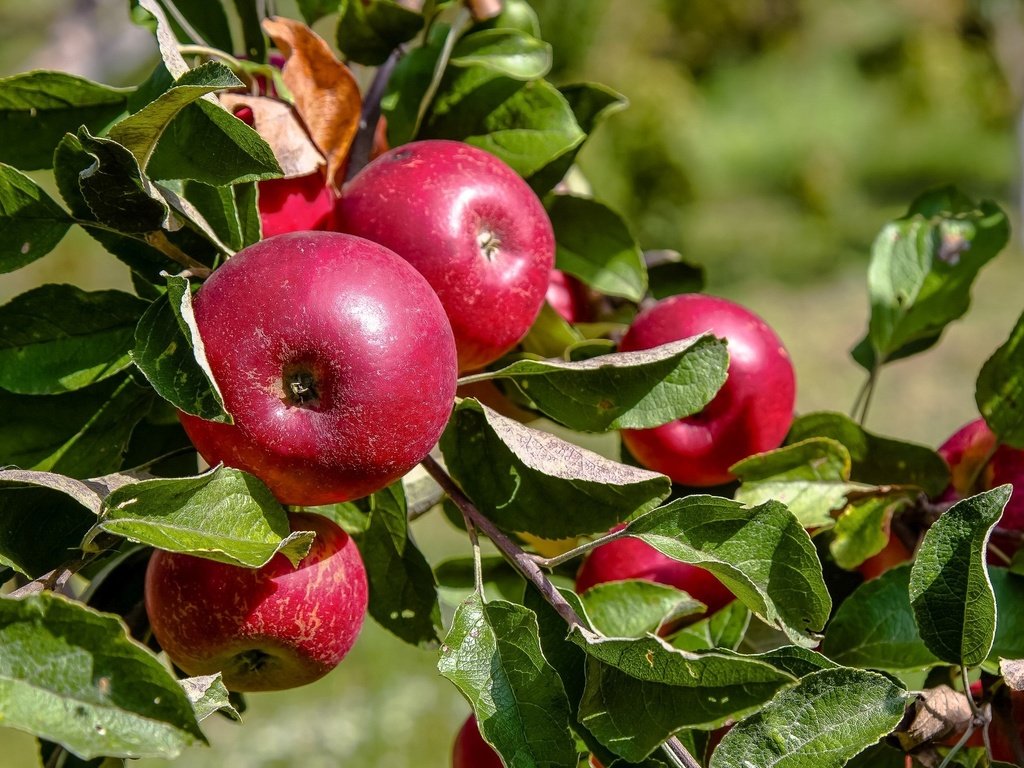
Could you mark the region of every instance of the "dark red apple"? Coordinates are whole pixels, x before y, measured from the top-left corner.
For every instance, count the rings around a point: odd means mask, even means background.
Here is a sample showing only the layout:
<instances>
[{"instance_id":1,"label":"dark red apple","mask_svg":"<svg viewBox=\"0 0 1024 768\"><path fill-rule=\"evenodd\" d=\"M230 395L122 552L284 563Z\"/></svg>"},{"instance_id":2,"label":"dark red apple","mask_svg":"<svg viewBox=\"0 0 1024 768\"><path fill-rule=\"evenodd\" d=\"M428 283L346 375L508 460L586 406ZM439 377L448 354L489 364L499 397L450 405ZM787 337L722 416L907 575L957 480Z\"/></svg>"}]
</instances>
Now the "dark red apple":
<instances>
[{"instance_id":1,"label":"dark red apple","mask_svg":"<svg viewBox=\"0 0 1024 768\"><path fill-rule=\"evenodd\" d=\"M454 743L452 757L452 768L503 768L503 764L499 756L494 750L481 736L475 717L471 715L466 721L458 733Z\"/></svg>"},{"instance_id":2,"label":"dark red apple","mask_svg":"<svg viewBox=\"0 0 1024 768\"><path fill-rule=\"evenodd\" d=\"M264 238L280 234L309 230L333 230L334 219L335 195L327 185L323 173L317 171L303 176L266 180L258 183L258 205Z\"/></svg>"},{"instance_id":3,"label":"dark red apple","mask_svg":"<svg viewBox=\"0 0 1024 768\"><path fill-rule=\"evenodd\" d=\"M753 454L773 449L781 444L792 422L795 397L795 377L791 360L779 337L761 318L738 304L716 297L700 294L683 294L662 300L636 317L618 348L623 351L646 349L709 331L728 340L729 362L727 380L713 400L698 414L651 429L622 431L622 440L642 465L665 474L682 485L706 487L721 484L734 479L728 467Z\"/></svg>"},{"instance_id":4,"label":"dark red apple","mask_svg":"<svg viewBox=\"0 0 1024 768\"><path fill-rule=\"evenodd\" d=\"M576 578L576 590L580 595L595 584L632 579L640 579L671 586L684 591L707 606L707 614L714 613L734 600L734 595L712 574L703 568L671 559L646 543L636 538L625 537L602 544L590 552L583 562ZM691 622L698 620L702 616L692 616L683 620Z\"/></svg>"},{"instance_id":5,"label":"dark red apple","mask_svg":"<svg viewBox=\"0 0 1024 768\"><path fill-rule=\"evenodd\" d=\"M177 553L155 550L150 560L145 579L145 604L154 635L171 660L189 675L206 675L221 672L227 688L239 691L277 690L306 684L322 677L339 663L350 650L363 623L368 601L367 582L362 560L353 540L331 520L312 513L291 513L289 517L292 530L310 530L317 533L309 553L296 568L280 553L261 569L250 569Z\"/></svg>"},{"instance_id":6,"label":"dark red apple","mask_svg":"<svg viewBox=\"0 0 1024 768\"><path fill-rule=\"evenodd\" d=\"M405 258L427 278L444 305L455 335L461 371L477 369L497 359L522 339L541 310L554 258L554 239L550 221L538 197L512 169L490 153L460 142L429 140L398 146L378 157L345 185L336 213L337 229L381 243Z\"/></svg>"},{"instance_id":7,"label":"dark red apple","mask_svg":"<svg viewBox=\"0 0 1024 768\"><path fill-rule=\"evenodd\" d=\"M546 300L557 313L569 323L591 322L594 317L590 294L588 288L576 278L554 268L551 273L549 284L546 293Z\"/></svg>"},{"instance_id":8,"label":"dark red apple","mask_svg":"<svg viewBox=\"0 0 1024 768\"><path fill-rule=\"evenodd\" d=\"M205 461L246 470L263 480L283 504L307 506L328 504L365 496L401 477L428 453L442 432L452 408L457 374L454 341L441 305L426 281L405 261L378 244L340 233L306 232L268 238L239 252L213 273L194 298L195 316L209 363L235 424L216 423L180 413L183 426Z\"/></svg>"}]
</instances>

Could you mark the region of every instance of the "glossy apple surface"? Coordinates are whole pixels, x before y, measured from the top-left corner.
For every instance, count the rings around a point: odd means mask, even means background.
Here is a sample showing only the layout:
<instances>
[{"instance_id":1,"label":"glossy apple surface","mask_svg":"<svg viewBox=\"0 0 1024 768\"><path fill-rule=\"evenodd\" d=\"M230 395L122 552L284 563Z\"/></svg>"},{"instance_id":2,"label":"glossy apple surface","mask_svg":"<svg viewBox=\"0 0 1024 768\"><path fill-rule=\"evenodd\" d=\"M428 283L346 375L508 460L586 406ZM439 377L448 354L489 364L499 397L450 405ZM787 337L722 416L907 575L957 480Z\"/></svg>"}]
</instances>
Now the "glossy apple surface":
<instances>
[{"instance_id":1,"label":"glossy apple surface","mask_svg":"<svg viewBox=\"0 0 1024 768\"><path fill-rule=\"evenodd\" d=\"M226 687L239 691L279 690L313 682L335 667L350 650L363 623L368 597L366 576L361 558L353 540L331 520L312 513L292 513L289 517L292 530L311 530L317 533L309 553L296 568L280 553L261 569L249 569L182 554L154 551L145 574L145 607L156 638L172 661L190 675L206 675L222 672Z\"/></svg>"},{"instance_id":2,"label":"glossy apple surface","mask_svg":"<svg viewBox=\"0 0 1024 768\"><path fill-rule=\"evenodd\" d=\"M584 560L576 577L576 590L580 595L595 584L632 579L640 579L671 586L684 591L707 606L707 615L717 611L734 600L734 595L712 574L703 568L673 560L639 539L624 536L601 545L592 550ZM703 618L699 615L687 618L691 622Z\"/></svg>"},{"instance_id":3,"label":"glossy apple surface","mask_svg":"<svg viewBox=\"0 0 1024 768\"><path fill-rule=\"evenodd\" d=\"M489 153L460 142L429 140L402 145L382 154L345 185L336 212L337 229L381 243L401 255L427 278L444 305L455 335L461 372L481 368L511 349L528 331L543 304L554 259L554 239L550 221L538 197L513 170Z\"/></svg>"},{"instance_id":4,"label":"glossy apple surface","mask_svg":"<svg viewBox=\"0 0 1024 768\"><path fill-rule=\"evenodd\" d=\"M792 423L795 398L795 377L791 360L779 337L761 318L738 304L716 297L700 294L687 294L665 298L636 317L618 348L623 351L646 349L709 331L728 340L729 361L727 380L713 400L698 414L651 429L622 431L622 440L640 463L684 485L702 487L722 484L733 479L728 467L753 454L779 447Z\"/></svg>"},{"instance_id":5,"label":"glossy apple surface","mask_svg":"<svg viewBox=\"0 0 1024 768\"><path fill-rule=\"evenodd\" d=\"M280 234L309 230L333 230L335 195L326 184L323 173L319 171L304 176L266 180L258 183L258 205L264 238Z\"/></svg>"},{"instance_id":6,"label":"glossy apple surface","mask_svg":"<svg viewBox=\"0 0 1024 768\"><path fill-rule=\"evenodd\" d=\"M464 724L457 735L454 743L452 757L452 768L503 768L503 764L499 756L487 742L481 736L475 717L471 715Z\"/></svg>"},{"instance_id":7,"label":"glossy apple surface","mask_svg":"<svg viewBox=\"0 0 1024 768\"><path fill-rule=\"evenodd\" d=\"M339 233L305 232L272 237L240 251L212 274L195 296L194 311L209 363L235 424L216 423L180 413L183 426L205 461L246 470L263 480L283 504L309 506L334 503L365 496L401 477L427 454L440 435L451 412L457 375L454 341L442 307L428 284L409 264L378 244Z\"/></svg>"},{"instance_id":8,"label":"glossy apple surface","mask_svg":"<svg viewBox=\"0 0 1024 768\"><path fill-rule=\"evenodd\" d=\"M585 285L576 278L554 268L551 273L549 284L546 293L546 300L557 313L569 323L591 322L594 317L589 291Z\"/></svg>"}]
</instances>

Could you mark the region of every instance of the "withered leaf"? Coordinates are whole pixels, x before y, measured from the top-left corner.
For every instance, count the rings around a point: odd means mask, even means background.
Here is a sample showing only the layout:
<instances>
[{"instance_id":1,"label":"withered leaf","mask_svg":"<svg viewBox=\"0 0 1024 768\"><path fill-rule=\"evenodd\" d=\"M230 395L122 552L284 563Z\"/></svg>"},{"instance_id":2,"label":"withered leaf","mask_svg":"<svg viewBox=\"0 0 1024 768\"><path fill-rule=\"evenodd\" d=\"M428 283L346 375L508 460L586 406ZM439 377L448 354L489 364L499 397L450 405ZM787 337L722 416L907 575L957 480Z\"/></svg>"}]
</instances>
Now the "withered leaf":
<instances>
[{"instance_id":1,"label":"withered leaf","mask_svg":"<svg viewBox=\"0 0 1024 768\"><path fill-rule=\"evenodd\" d=\"M222 105L236 114L244 107L251 111L254 128L271 148L286 178L304 176L314 172L327 161L311 140L293 108L285 102L274 98L230 93L224 93L219 96Z\"/></svg>"},{"instance_id":2,"label":"withered leaf","mask_svg":"<svg viewBox=\"0 0 1024 768\"><path fill-rule=\"evenodd\" d=\"M927 742L940 740L954 733L962 733L972 721L972 711L966 696L946 685L921 691L914 707L914 715L905 729L898 730L896 735L903 749L907 751Z\"/></svg>"}]
</instances>

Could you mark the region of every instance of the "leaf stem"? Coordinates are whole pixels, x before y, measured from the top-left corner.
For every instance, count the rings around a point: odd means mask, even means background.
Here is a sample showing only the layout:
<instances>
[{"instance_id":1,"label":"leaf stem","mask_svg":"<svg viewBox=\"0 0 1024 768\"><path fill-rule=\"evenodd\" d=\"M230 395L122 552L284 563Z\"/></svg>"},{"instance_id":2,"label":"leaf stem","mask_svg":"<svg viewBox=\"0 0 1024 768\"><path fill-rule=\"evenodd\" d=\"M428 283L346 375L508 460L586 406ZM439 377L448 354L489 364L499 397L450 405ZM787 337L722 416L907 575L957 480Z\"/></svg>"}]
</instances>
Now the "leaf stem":
<instances>
[{"instance_id":1,"label":"leaf stem","mask_svg":"<svg viewBox=\"0 0 1024 768\"><path fill-rule=\"evenodd\" d=\"M229 65L236 71L242 70L244 66L240 60L223 51L204 45L181 44L178 47L180 54L185 55L204 56L211 59L218 59Z\"/></svg>"},{"instance_id":2,"label":"leaf stem","mask_svg":"<svg viewBox=\"0 0 1024 768\"><path fill-rule=\"evenodd\" d=\"M345 181L349 180L368 164L373 147L376 129L381 117L381 101L397 64L405 53L404 46L397 46L391 53L385 62L378 68L362 106L358 129L350 150L349 161Z\"/></svg>"},{"instance_id":3,"label":"leaf stem","mask_svg":"<svg viewBox=\"0 0 1024 768\"><path fill-rule=\"evenodd\" d=\"M946 768L949 766L956 755L964 746L973 734L976 729L976 727L973 722L965 731L961 738L946 756L942 763L939 766L939 768Z\"/></svg>"},{"instance_id":4,"label":"leaf stem","mask_svg":"<svg viewBox=\"0 0 1024 768\"><path fill-rule=\"evenodd\" d=\"M620 530L609 533L589 541L563 553L549 558L545 558L537 556L533 557L534 561L542 568L550 570L588 552L605 543L623 536L625 532Z\"/></svg>"},{"instance_id":5,"label":"leaf stem","mask_svg":"<svg viewBox=\"0 0 1024 768\"><path fill-rule=\"evenodd\" d=\"M461 6L458 13L449 31L438 59L435 65L431 81L420 103L412 134L413 139L417 136L430 105L438 90L452 52L465 24L470 20L471 14L467 6Z\"/></svg>"},{"instance_id":6,"label":"leaf stem","mask_svg":"<svg viewBox=\"0 0 1024 768\"><path fill-rule=\"evenodd\" d=\"M869 409L872 401L876 386L879 372L879 366L875 365L872 369L865 385L863 405L858 421L859 425L863 427L865 425Z\"/></svg>"},{"instance_id":7,"label":"leaf stem","mask_svg":"<svg viewBox=\"0 0 1024 768\"><path fill-rule=\"evenodd\" d=\"M191 272L192 275L203 280L213 272L210 268L193 259L170 241L162 231L146 233L143 237L136 234L125 233L96 221L75 218L75 223L85 229L93 228L144 243L156 249L172 260Z\"/></svg>"},{"instance_id":8,"label":"leaf stem","mask_svg":"<svg viewBox=\"0 0 1024 768\"><path fill-rule=\"evenodd\" d=\"M961 665L960 668L961 679L964 693L969 703L972 713L975 718L983 718L982 713L974 699L971 693L970 688L969 671L965 665Z\"/></svg>"}]
</instances>

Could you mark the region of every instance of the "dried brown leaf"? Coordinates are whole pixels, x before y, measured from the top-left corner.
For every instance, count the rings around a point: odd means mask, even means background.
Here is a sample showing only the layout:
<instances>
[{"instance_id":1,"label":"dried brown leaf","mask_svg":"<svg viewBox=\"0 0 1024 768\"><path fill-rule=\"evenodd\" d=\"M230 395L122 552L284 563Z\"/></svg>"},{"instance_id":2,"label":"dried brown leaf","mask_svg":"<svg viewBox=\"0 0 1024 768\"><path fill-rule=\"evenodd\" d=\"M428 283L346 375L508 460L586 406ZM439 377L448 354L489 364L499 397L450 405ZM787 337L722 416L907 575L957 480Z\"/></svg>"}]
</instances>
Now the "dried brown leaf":
<instances>
[{"instance_id":1,"label":"dried brown leaf","mask_svg":"<svg viewBox=\"0 0 1024 768\"><path fill-rule=\"evenodd\" d=\"M306 25L294 20L278 17L263 20L263 28L286 58L282 75L285 84L291 91L297 111L315 145L327 160L327 179L336 190L342 181L341 172L360 120L361 98L356 81L349 69L337 59L327 43Z\"/></svg>"},{"instance_id":2,"label":"dried brown leaf","mask_svg":"<svg viewBox=\"0 0 1024 768\"><path fill-rule=\"evenodd\" d=\"M973 715L969 702L965 695L946 685L922 691L914 707L915 712L914 716L905 729L897 731L896 736L905 752L925 743L940 740L954 733L961 733L970 725Z\"/></svg>"},{"instance_id":3,"label":"dried brown leaf","mask_svg":"<svg viewBox=\"0 0 1024 768\"><path fill-rule=\"evenodd\" d=\"M236 114L243 108L250 110L254 128L271 148L283 171L285 178L305 176L319 169L326 161L307 133L294 109L287 103L273 98L232 93L220 94L220 102L229 110Z\"/></svg>"},{"instance_id":4,"label":"dried brown leaf","mask_svg":"<svg viewBox=\"0 0 1024 768\"><path fill-rule=\"evenodd\" d=\"M1024 691L1024 660L1018 660L1000 659L1000 671L1007 686L1013 691Z\"/></svg>"}]
</instances>

